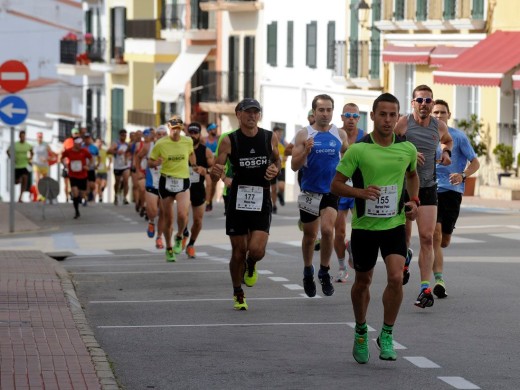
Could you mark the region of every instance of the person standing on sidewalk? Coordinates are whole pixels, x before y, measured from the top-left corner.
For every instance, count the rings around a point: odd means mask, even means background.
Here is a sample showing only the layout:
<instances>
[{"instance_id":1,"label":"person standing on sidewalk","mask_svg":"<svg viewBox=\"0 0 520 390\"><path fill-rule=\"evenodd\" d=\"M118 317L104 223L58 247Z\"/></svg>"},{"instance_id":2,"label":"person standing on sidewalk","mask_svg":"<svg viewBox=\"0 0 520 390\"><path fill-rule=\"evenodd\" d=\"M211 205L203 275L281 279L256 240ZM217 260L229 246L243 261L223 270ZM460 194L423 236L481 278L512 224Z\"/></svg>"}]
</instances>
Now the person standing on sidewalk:
<instances>
[{"instance_id":1,"label":"person standing on sidewalk","mask_svg":"<svg viewBox=\"0 0 520 390\"><path fill-rule=\"evenodd\" d=\"M339 270L336 278L336 282L341 283L346 283L348 276L347 265L345 261L346 254L349 253L349 262L352 262L349 245L349 241L346 237L346 225L349 209L352 213L354 206L354 198L340 197L338 205L338 214L335 222L334 249L338 258ZM343 124L342 130L346 131L348 143L350 145L362 139L364 135L364 131L357 126L360 119L359 108L355 103L348 103L344 105L341 117ZM347 184L352 185L351 180Z\"/></svg>"},{"instance_id":2,"label":"person standing on sidewalk","mask_svg":"<svg viewBox=\"0 0 520 390\"><path fill-rule=\"evenodd\" d=\"M70 182L73 205L75 212L74 220L80 218L79 206L83 197L84 192L87 190L87 180L88 178L89 162L94 158L86 148L82 148L83 141L81 137L76 137L74 141L73 147L64 151L62 154L61 161L67 167Z\"/></svg>"},{"instance_id":3,"label":"person standing on sidewalk","mask_svg":"<svg viewBox=\"0 0 520 390\"><path fill-rule=\"evenodd\" d=\"M351 145L337 166L337 171L331 186L331 191L339 196L356 198L352 222L351 247L355 272L355 279L351 291L351 297L356 324L353 357L360 364L368 363L370 355L366 318L370 297L370 287L379 251L384 260L387 273L387 284L383 293L384 323L377 341L380 351L379 359L393 361L397 358L393 345L393 329L403 297L402 270L405 262L406 246L405 219L415 220L418 204L419 178L416 170L417 162L417 151L414 145L393 133L393 129L399 118L399 101L392 94L384 93L375 100L370 115L374 123L374 131L366 136L359 142ZM412 200L405 203L405 176L407 190ZM348 179L352 179L352 187L346 183Z\"/></svg>"},{"instance_id":4,"label":"person standing on sidewalk","mask_svg":"<svg viewBox=\"0 0 520 390\"><path fill-rule=\"evenodd\" d=\"M261 116L261 107L259 102L251 98L245 98L239 104L237 114L239 118L240 128L236 131L230 133L222 139L218 148L218 154L216 162L211 171L211 179L216 182L223 177L224 167L228 157L233 167L233 177L226 215L226 233L230 238L232 249L232 253L229 265L233 288L234 310L247 310L248 307L241 284L243 279L246 286L251 287L255 285L258 277L257 264L265 255L265 250L269 235L272 207L270 195L270 182L280 171L281 163L278 151L278 141L272 132L258 127L258 122Z\"/></svg>"},{"instance_id":5,"label":"person standing on sidewalk","mask_svg":"<svg viewBox=\"0 0 520 390\"><path fill-rule=\"evenodd\" d=\"M15 165L15 184L21 184L20 193L18 201L20 203L22 203L23 192L28 191L29 173L27 168L31 161L33 157L33 149L31 145L26 142L26 133L23 129L19 134L19 141L15 143L14 147L15 151L14 161ZM7 149L7 154L11 159L10 151L11 150Z\"/></svg>"},{"instance_id":6,"label":"person standing on sidewalk","mask_svg":"<svg viewBox=\"0 0 520 390\"><path fill-rule=\"evenodd\" d=\"M442 143L442 150L439 164L446 165L451 164L451 152L453 141L444 122L439 121L430 115L433 107L433 91L426 85L419 85L414 89L412 103L413 112L400 118L394 130L397 135L403 136L417 147L418 171L420 182L419 198L421 206L418 211L417 224L420 242L419 263L421 281L419 294L415 302L416 306L422 308L430 307L434 304L434 300L430 285L434 260L433 241L437 212L436 156L438 146ZM409 263L413 253L408 249L407 257L403 271L403 283L407 284L409 277ZM409 249L412 229L412 221L406 221L407 245Z\"/></svg>"},{"instance_id":7,"label":"person standing on sidewalk","mask_svg":"<svg viewBox=\"0 0 520 390\"><path fill-rule=\"evenodd\" d=\"M162 229L165 235L166 247L166 261L173 263L176 259L176 254L180 254L182 250L182 244L183 232L187 225L190 197L189 193L190 181L190 165L197 174L200 168L196 165L196 161L192 138L181 135L183 128L183 122L178 116L172 116L167 123L170 135L162 138L155 143L147 163L150 168L161 166L158 190L164 219ZM175 237L175 245L172 245L174 218L174 200L177 204L177 219L178 231Z\"/></svg>"},{"instance_id":8,"label":"person standing on sidewalk","mask_svg":"<svg viewBox=\"0 0 520 390\"><path fill-rule=\"evenodd\" d=\"M201 143L201 124L194 122L188 125L187 131L193 142L194 151L196 158L196 164L199 168L198 173L190 167L190 200L192 211L193 223L190 232L189 241L186 247L186 253L189 258L196 258L196 253L194 244L202 228L203 219L205 211L206 197L205 178L208 173L208 169L213 165L214 161L213 152L205 145Z\"/></svg>"},{"instance_id":9,"label":"person standing on sidewalk","mask_svg":"<svg viewBox=\"0 0 520 390\"><path fill-rule=\"evenodd\" d=\"M304 265L303 276L304 289L307 296L312 297L316 296L316 285L314 279L313 255L316 238L321 225L320 260L320 268L318 274L318 278L322 286L323 295L332 296L334 291L329 272L331 255L333 250L334 230L338 206L338 197L330 192L330 186L341 154L345 152L348 146L346 133L330 123L333 117L334 101L328 94L316 95L311 103L316 122L299 131L296 136L292 156L291 167L294 172L302 169L301 192L297 199L300 211L300 219L303 224L302 252Z\"/></svg>"},{"instance_id":10,"label":"person standing on sidewalk","mask_svg":"<svg viewBox=\"0 0 520 390\"><path fill-rule=\"evenodd\" d=\"M443 276L443 249L448 247L459 215L466 178L477 172L480 166L477 156L464 132L448 126L448 130L453 140L453 146L450 165L437 164L437 194L438 198L437 219L433 240L434 256L433 270L435 281L433 292L436 297L441 299L447 297L445 282ZM446 124L451 117L448 102L437 98L434 105L432 113L435 118Z\"/></svg>"}]
</instances>

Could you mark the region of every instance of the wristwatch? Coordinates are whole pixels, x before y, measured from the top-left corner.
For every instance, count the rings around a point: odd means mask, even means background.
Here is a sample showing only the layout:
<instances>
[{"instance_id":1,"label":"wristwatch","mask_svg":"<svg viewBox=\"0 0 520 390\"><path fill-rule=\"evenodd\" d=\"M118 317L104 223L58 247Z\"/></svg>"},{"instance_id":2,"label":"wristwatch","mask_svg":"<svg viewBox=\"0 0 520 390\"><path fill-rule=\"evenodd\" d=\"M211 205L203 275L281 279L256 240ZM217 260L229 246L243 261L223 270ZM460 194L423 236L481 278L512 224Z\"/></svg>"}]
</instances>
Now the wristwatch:
<instances>
[{"instance_id":1,"label":"wristwatch","mask_svg":"<svg viewBox=\"0 0 520 390\"><path fill-rule=\"evenodd\" d=\"M462 171L461 175L462 179L462 183L464 183L466 181L466 177L467 177L464 171L463 173Z\"/></svg>"}]
</instances>

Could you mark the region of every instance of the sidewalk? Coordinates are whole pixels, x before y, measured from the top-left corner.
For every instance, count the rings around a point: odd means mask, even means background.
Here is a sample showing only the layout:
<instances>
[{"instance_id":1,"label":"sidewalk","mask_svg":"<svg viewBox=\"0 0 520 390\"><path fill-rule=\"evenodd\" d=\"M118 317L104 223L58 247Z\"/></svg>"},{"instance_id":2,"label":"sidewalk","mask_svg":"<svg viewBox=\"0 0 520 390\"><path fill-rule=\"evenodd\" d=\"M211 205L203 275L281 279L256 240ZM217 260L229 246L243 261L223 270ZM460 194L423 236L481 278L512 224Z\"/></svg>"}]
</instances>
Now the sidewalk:
<instances>
[{"instance_id":1,"label":"sidewalk","mask_svg":"<svg viewBox=\"0 0 520 390\"><path fill-rule=\"evenodd\" d=\"M105 354L96 341L88 325L68 275L63 267L54 260L37 251L0 251L0 389L97 389L114 390L119 389Z\"/></svg>"}]
</instances>

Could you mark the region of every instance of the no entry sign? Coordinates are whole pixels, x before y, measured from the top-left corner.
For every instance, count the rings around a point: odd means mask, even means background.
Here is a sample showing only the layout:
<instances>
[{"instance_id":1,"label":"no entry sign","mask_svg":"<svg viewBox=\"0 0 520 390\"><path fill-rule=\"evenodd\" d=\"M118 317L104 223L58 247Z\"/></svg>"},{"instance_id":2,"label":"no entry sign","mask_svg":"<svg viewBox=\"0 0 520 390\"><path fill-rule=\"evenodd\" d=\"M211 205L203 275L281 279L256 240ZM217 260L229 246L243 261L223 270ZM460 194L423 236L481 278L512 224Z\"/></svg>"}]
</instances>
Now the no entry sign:
<instances>
[{"instance_id":1,"label":"no entry sign","mask_svg":"<svg viewBox=\"0 0 520 390\"><path fill-rule=\"evenodd\" d=\"M29 74L28 70L25 65L21 62L16 60L10 60L5 62L0 65L0 86L7 91L11 93L15 93L19 91L24 89L27 85L29 81Z\"/></svg>"}]
</instances>

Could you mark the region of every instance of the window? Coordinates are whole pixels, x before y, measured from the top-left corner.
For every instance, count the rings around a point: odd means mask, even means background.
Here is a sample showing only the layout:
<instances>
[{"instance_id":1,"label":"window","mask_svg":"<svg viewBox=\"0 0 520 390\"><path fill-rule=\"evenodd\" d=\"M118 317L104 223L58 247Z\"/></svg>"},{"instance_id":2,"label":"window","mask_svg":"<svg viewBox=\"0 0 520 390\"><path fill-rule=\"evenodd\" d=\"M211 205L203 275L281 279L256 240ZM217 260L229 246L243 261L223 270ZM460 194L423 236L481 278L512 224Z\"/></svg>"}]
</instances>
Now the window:
<instances>
[{"instance_id":1,"label":"window","mask_svg":"<svg viewBox=\"0 0 520 390\"><path fill-rule=\"evenodd\" d=\"M277 22L271 22L267 27L267 63L272 66L277 66Z\"/></svg>"},{"instance_id":2,"label":"window","mask_svg":"<svg viewBox=\"0 0 520 390\"><path fill-rule=\"evenodd\" d=\"M313 21L307 25L306 34L306 65L311 68L317 68L317 22Z\"/></svg>"},{"instance_id":3,"label":"window","mask_svg":"<svg viewBox=\"0 0 520 390\"><path fill-rule=\"evenodd\" d=\"M111 140L117 140L118 138L119 130L124 128L124 90L119 88L114 88L111 92Z\"/></svg>"},{"instance_id":4,"label":"window","mask_svg":"<svg viewBox=\"0 0 520 390\"><path fill-rule=\"evenodd\" d=\"M405 19L405 1L403 0L395 0L395 13L394 13L396 22L397 21L400 21Z\"/></svg>"},{"instance_id":5,"label":"window","mask_svg":"<svg viewBox=\"0 0 520 390\"><path fill-rule=\"evenodd\" d=\"M329 21L327 27L327 69L334 69L335 61L335 22L331 21Z\"/></svg>"},{"instance_id":6,"label":"window","mask_svg":"<svg viewBox=\"0 0 520 390\"><path fill-rule=\"evenodd\" d=\"M255 36L246 36L244 39L244 97L254 97L255 91L255 49Z\"/></svg>"},{"instance_id":7,"label":"window","mask_svg":"<svg viewBox=\"0 0 520 390\"><path fill-rule=\"evenodd\" d=\"M471 11L471 15L473 19L478 20L483 20L484 18L484 0L473 0L473 6Z\"/></svg>"},{"instance_id":8,"label":"window","mask_svg":"<svg viewBox=\"0 0 520 390\"><path fill-rule=\"evenodd\" d=\"M455 104L456 112L456 119L468 119L473 114L479 115L478 105L479 97L479 87L456 86L456 100Z\"/></svg>"},{"instance_id":9,"label":"window","mask_svg":"<svg viewBox=\"0 0 520 390\"><path fill-rule=\"evenodd\" d=\"M380 79L380 56L381 58L380 50L380 41L379 37L374 37L374 34L369 42L371 42L370 61L370 79Z\"/></svg>"},{"instance_id":10,"label":"window","mask_svg":"<svg viewBox=\"0 0 520 390\"><path fill-rule=\"evenodd\" d=\"M359 43L357 39L350 38L349 41L350 66L349 71L349 77L352 78L357 78L359 74Z\"/></svg>"},{"instance_id":11,"label":"window","mask_svg":"<svg viewBox=\"0 0 520 390\"><path fill-rule=\"evenodd\" d=\"M287 67L291 68L293 67L294 47L294 25L293 21L288 21L287 26Z\"/></svg>"},{"instance_id":12,"label":"window","mask_svg":"<svg viewBox=\"0 0 520 390\"><path fill-rule=\"evenodd\" d=\"M123 60L124 52L125 28L126 20L126 8L122 7L116 7L111 9L111 59L113 59L117 62Z\"/></svg>"},{"instance_id":13,"label":"window","mask_svg":"<svg viewBox=\"0 0 520 390\"><path fill-rule=\"evenodd\" d=\"M416 17L417 21L423 21L427 20L427 0L415 0L417 1L416 6Z\"/></svg>"},{"instance_id":14,"label":"window","mask_svg":"<svg viewBox=\"0 0 520 390\"><path fill-rule=\"evenodd\" d=\"M239 70L239 36L230 36L228 43L229 47L228 60L229 77L228 82L228 97L229 101L234 102L239 100L238 90Z\"/></svg>"},{"instance_id":15,"label":"window","mask_svg":"<svg viewBox=\"0 0 520 390\"><path fill-rule=\"evenodd\" d=\"M443 18L446 20L450 20L455 19L456 11L455 7L456 5L456 1L454 0L444 0L444 7Z\"/></svg>"}]
</instances>

